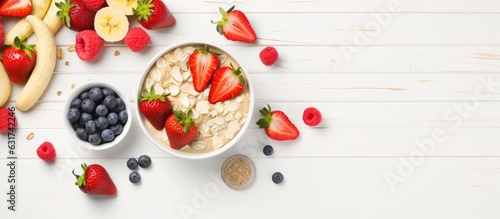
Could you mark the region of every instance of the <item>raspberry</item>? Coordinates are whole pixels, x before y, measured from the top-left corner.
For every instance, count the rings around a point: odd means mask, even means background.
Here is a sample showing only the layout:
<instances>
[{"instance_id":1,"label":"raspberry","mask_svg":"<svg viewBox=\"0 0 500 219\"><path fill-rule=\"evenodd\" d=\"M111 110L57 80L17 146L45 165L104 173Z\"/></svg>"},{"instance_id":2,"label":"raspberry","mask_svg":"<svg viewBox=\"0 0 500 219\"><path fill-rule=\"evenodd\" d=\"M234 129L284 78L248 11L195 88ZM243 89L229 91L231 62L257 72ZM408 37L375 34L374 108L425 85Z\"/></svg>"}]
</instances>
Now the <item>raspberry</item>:
<instances>
[{"instance_id":1,"label":"raspberry","mask_svg":"<svg viewBox=\"0 0 500 219\"><path fill-rule=\"evenodd\" d=\"M92 11L96 12L100 9L103 8L104 4L107 1L103 0L83 0L83 2L86 7Z\"/></svg>"},{"instance_id":2,"label":"raspberry","mask_svg":"<svg viewBox=\"0 0 500 219\"><path fill-rule=\"evenodd\" d=\"M79 32L76 36L76 40L75 49L78 56L81 60L85 61L89 61L98 55L102 49L104 45L104 40L98 36L96 32L93 30L86 30Z\"/></svg>"},{"instance_id":3,"label":"raspberry","mask_svg":"<svg viewBox=\"0 0 500 219\"><path fill-rule=\"evenodd\" d=\"M316 126L321 122L322 118L322 116L319 110L313 107L308 107L310 108L306 108L303 113L303 120L306 125L311 126Z\"/></svg>"},{"instance_id":4,"label":"raspberry","mask_svg":"<svg viewBox=\"0 0 500 219\"><path fill-rule=\"evenodd\" d=\"M127 46L134 52L138 52L145 48L149 43L150 42L150 38L149 36L142 28L138 27L134 27L129 30L129 31L125 37L124 41Z\"/></svg>"},{"instance_id":5,"label":"raspberry","mask_svg":"<svg viewBox=\"0 0 500 219\"><path fill-rule=\"evenodd\" d=\"M39 158L45 161L50 161L54 160L56 156L56 152L54 147L53 147L52 143L48 142L44 142L38 147L37 152L37 154Z\"/></svg>"},{"instance_id":6,"label":"raspberry","mask_svg":"<svg viewBox=\"0 0 500 219\"><path fill-rule=\"evenodd\" d=\"M261 60L264 65L269 66L273 65L277 60L278 58L278 54L277 50L273 47L269 46L266 46L259 54L259 56Z\"/></svg>"},{"instance_id":7,"label":"raspberry","mask_svg":"<svg viewBox=\"0 0 500 219\"><path fill-rule=\"evenodd\" d=\"M15 116L13 115L9 115L10 111L8 108L1 108L0 111L0 132L7 131L5 130L9 129L9 122L12 123L14 120L14 127L10 126L10 128L14 128L15 130L16 125L15 120ZM9 120L9 118L13 118L10 121Z\"/></svg>"}]
</instances>

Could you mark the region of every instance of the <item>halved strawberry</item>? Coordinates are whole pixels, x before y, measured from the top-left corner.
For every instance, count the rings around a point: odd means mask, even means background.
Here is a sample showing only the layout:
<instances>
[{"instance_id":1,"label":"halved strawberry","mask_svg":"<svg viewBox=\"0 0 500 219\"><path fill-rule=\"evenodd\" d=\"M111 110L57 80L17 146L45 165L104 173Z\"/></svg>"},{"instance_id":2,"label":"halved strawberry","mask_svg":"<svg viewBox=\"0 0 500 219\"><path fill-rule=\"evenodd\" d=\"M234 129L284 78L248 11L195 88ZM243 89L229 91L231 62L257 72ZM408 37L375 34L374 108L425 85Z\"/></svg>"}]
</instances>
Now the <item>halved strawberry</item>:
<instances>
[{"instance_id":1,"label":"halved strawberry","mask_svg":"<svg viewBox=\"0 0 500 219\"><path fill-rule=\"evenodd\" d=\"M294 140L298 138L300 134L299 130L296 127L289 119L287 115L283 112L278 110L272 111L268 103L268 108L264 108L261 110L259 110L264 117L258 120L257 124L260 128L264 128L267 135L271 138L275 140L281 141L286 140Z\"/></svg>"},{"instance_id":2,"label":"halved strawberry","mask_svg":"<svg viewBox=\"0 0 500 219\"><path fill-rule=\"evenodd\" d=\"M32 9L32 4L30 0L2 0L0 3L0 15L3 16L24 17L30 14Z\"/></svg>"},{"instance_id":3,"label":"halved strawberry","mask_svg":"<svg viewBox=\"0 0 500 219\"><path fill-rule=\"evenodd\" d=\"M251 43L255 42L257 38L255 33L246 16L244 13L238 10L233 10L235 6L233 6L225 12L223 8L219 8L219 10L222 15L222 19L217 22L212 21L212 23L217 24L217 30L220 34L225 36L228 39L234 41L238 41Z\"/></svg>"},{"instance_id":4,"label":"halved strawberry","mask_svg":"<svg viewBox=\"0 0 500 219\"><path fill-rule=\"evenodd\" d=\"M205 89L212 78L213 75L217 69L219 65L219 60L216 53L209 51L209 48L206 44L204 48L205 49L197 50L190 55L189 59L189 63L190 69L193 79L193 84L194 88L197 92L201 92Z\"/></svg>"},{"instance_id":5,"label":"halved strawberry","mask_svg":"<svg viewBox=\"0 0 500 219\"><path fill-rule=\"evenodd\" d=\"M221 102L234 97L238 95L242 92L244 84L245 84L245 79L241 73L241 68L234 69L231 63L231 66L224 66L218 69L215 73L212 80L212 85L211 85L208 99L210 103L214 104L218 102Z\"/></svg>"}]
</instances>

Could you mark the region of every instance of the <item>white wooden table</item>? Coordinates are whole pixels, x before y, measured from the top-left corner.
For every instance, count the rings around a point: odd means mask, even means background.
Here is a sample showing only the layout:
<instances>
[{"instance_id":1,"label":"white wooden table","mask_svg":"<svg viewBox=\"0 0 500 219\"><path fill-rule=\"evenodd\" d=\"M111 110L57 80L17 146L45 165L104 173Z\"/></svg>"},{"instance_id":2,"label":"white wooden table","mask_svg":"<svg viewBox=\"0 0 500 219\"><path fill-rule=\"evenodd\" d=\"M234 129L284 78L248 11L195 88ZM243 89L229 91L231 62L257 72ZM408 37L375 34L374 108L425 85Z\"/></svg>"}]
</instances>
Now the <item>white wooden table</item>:
<instances>
[{"instance_id":1,"label":"white wooden table","mask_svg":"<svg viewBox=\"0 0 500 219\"><path fill-rule=\"evenodd\" d=\"M6 134L0 135L0 164L1 218L32 218L36 216L64 218L129 218L153 215L157 218L422 218L499 218L500 188L500 35L500 2L493 0L344 0L301 1L281 0L226 1L218 0L172 0L165 1L177 20L176 27L167 30L151 31L152 43L145 51L138 54L130 52L122 43L108 44L98 60L88 63L79 60L74 52L65 49L74 43L75 32L63 28L56 36L58 46L64 48L65 58L58 61L53 81L34 110L24 113L16 111L20 128L17 130L15 212L8 210L9 174ZM146 63L158 52L169 45L186 41L203 41L217 44L233 52L247 67L255 86L256 105L252 125L236 147L216 158L198 161L176 158L155 147L141 131L136 118L123 144L107 151L89 152L78 147L63 128L63 105L72 88L89 81L109 82L131 97ZM118 195L114 198L94 198L80 192L71 173L82 162L99 163L106 167L118 188ZM217 34L210 20L219 20L218 7L229 8L232 4L246 13L258 36L257 44L230 42ZM257 111L267 103L286 112L302 133L298 141L277 142L270 139L254 124L259 115ZM235 191L225 186L219 178L220 167L226 156L240 152L251 157L257 166L257 177L253 186L243 191ZM144 154L151 156L154 164L150 169L141 169L142 181L139 186L129 182L126 160ZM309 106L317 107L325 117L319 128L308 128L301 120L302 111ZM36 148L44 141L51 141L57 149L57 161L49 165L37 157ZM273 67L265 67L258 58L259 51L267 45L275 46L280 54L280 61ZM285 175L285 184L275 186L270 177L277 170ZM276 153L271 157L263 156L262 147L267 144L273 145ZM12 106L22 87L16 85L8 106ZM6 30L14 21L4 18ZM33 131L36 136L28 141L26 136Z\"/></svg>"}]
</instances>

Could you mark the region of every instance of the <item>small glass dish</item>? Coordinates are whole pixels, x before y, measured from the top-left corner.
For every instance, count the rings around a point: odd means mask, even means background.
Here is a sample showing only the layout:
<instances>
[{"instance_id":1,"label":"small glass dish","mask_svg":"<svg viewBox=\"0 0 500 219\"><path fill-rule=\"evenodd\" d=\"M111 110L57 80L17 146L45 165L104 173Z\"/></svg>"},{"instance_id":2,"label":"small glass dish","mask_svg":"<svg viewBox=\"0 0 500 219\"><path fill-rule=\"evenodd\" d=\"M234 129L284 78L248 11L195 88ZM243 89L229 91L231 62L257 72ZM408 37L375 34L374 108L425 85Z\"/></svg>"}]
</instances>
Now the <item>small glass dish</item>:
<instances>
[{"instance_id":1,"label":"small glass dish","mask_svg":"<svg viewBox=\"0 0 500 219\"><path fill-rule=\"evenodd\" d=\"M241 154L236 154L227 158L223 164L221 168L221 175L222 179L227 186L234 189L240 190L245 189L252 185L254 181L256 174L256 169L254 164L252 160L246 156Z\"/></svg>"}]
</instances>

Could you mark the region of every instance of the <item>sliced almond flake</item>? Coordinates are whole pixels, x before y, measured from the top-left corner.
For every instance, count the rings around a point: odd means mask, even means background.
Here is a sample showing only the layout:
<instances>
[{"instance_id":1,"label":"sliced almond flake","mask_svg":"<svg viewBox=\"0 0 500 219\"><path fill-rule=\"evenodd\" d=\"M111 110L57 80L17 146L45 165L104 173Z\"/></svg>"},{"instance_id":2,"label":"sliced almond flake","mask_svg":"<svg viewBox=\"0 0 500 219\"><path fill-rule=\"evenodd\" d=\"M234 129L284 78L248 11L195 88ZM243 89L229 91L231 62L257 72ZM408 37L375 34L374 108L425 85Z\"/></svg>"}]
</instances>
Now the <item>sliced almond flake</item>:
<instances>
[{"instance_id":1,"label":"sliced almond flake","mask_svg":"<svg viewBox=\"0 0 500 219\"><path fill-rule=\"evenodd\" d=\"M239 130L240 128L240 124L236 121L232 121L228 124L227 129L227 130L231 132L235 132Z\"/></svg>"},{"instance_id":2,"label":"sliced almond flake","mask_svg":"<svg viewBox=\"0 0 500 219\"><path fill-rule=\"evenodd\" d=\"M188 70L188 68L186 62L179 61L178 63L177 61L177 65L181 68L179 69L183 72L187 72Z\"/></svg>"},{"instance_id":3,"label":"sliced almond flake","mask_svg":"<svg viewBox=\"0 0 500 219\"><path fill-rule=\"evenodd\" d=\"M27 135L26 139L29 140L33 139L34 138L34 134L35 133L31 132Z\"/></svg>"},{"instance_id":4,"label":"sliced almond flake","mask_svg":"<svg viewBox=\"0 0 500 219\"><path fill-rule=\"evenodd\" d=\"M241 118L239 123L242 125L246 122L247 117L243 117Z\"/></svg>"},{"instance_id":5,"label":"sliced almond flake","mask_svg":"<svg viewBox=\"0 0 500 219\"><path fill-rule=\"evenodd\" d=\"M225 137L228 139L232 139L234 136L235 132L232 132L228 130L227 129L224 133Z\"/></svg>"},{"instance_id":6,"label":"sliced almond flake","mask_svg":"<svg viewBox=\"0 0 500 219\"><path fill-rule=\"evenodd\" d=\"M166 61L165 59L160 57L156 62L156 67L159 67L157 68L162 69L166 67Z\"/></svg>"},{"instance_id":7,"label":"sliced almond flake","mask_svg":"<svg viewBox=\"0 0 500 219\"><path fill-rule=\"evenodd\" d=\"M66 49L70 52L76 51L75 50L75 45L71 45Z\"/></svg>"},{"instance_id":8,"label":"sliced almond flake","mask_svg":"<svg viewBox=\"0 0 500 219\"><path fill-rule=\"evenodd\" d=\"M148 77L147 79L146 77L145 85L145 89L146 87L149 91L149 87L150 89L152 85L153 87L154 81L155 80L150 77Z\"/></svg>"},{"instance_id":9,"label":"sliced almond flake","mask_svg":"<svg viewBox=\"0 0 500 219\"><path fill-rule=\"evenodd\" d=\"M210 126L208 124L204 124L199 127L199 131L203 134L205 134L209 132Z\"/></svg>"},{"instance_id":10,"label":"sliced almond flake","mask_svg":"<svg viewBox=\"0 0 500 219\"><path fill-rule=\"evenodd\" d=\"M243 102L241 101L245 98L244 97L243 95L238 95L235 100L236 100L237 103Z\"/></svg>"},{"instance_id":11,"label":"sliced almond flake","mask_svg":"<svg viewBox=\"0 0 500 219\"><path fill-rule=\"evenodd\" d=\"M202 95L198 95L197 98L198 101L201 101L202 100L204 96Z\"/></svg>"},{"instance_id":12,"label":"sliced almond flake","mask_svg":"<svg viewBox=\"0 0 500 219\"><path fill-rule=\"evenodd\" d=\"M162 131L161 134L162 139L167 142L168 142L168 137L165 131Z\"/></svg>"},{"instance_id":13,"label":"sliced almond flake","mask_svg":"<svg viewBox=\"0 0 500 219\"><path fill-rule=\"evenodd\" d=\"M189 152L191 148L189 145L187 145L185 146L178 150L185 152Z\"/></svg>"},{"instance_id":14,"label":"sliced almond flake","mask_svg":"<svg viewBox=\"0 0 500 219\"><path fill-rule=\"evenodd\" d=\"M212 110L210 113L210 115L211 117L215 117L218 113L216 110Z\"/></svg>"},{"instance_id":15,"label":"sliced almond flake","mask_svg":"<svg viewBox=\"0 0 500 219\"><path fill-rule=\"evenodd\" d=\"M222 115L224 115L224 116L228 114L228 112L229 112L227 108L224 108L224 112L223 110Z\"/></svg>"},{"instance_id":16,"label":"sliced almond flake","mask_svg":"<svg viewBox=\"0 0 500 219\"><path fill-rule=\"evenodd\" d=\"M197 49L191 46L187 46L187 47L182 48L183 51L189 54L191 54Z\"/></svg>"},{"instance_id":17,"label":"sliced almond flake","mask_svg":"<svg viewBox=\"0 0 500 219\"><path fill-rule=\"evenodd\" d=\"M169 91L171 96L177 96L180 92L180 90L178 86L176 85L170 85L168 88Z\"/></svg>"},{"instance_id":18,"label":"sliced almond flake","mask_svg":"<svg viewBox=\"0 0 500 219\"><path fill-rule=\"evenodd\" d=\"M178 82L183 82L182 74L181 74L179 66L175 66L171 69L170 73L174 80Z\"/></svg>"},{"instance_id":19,"label":"sliced almond flake","mask_svg":"<svg viewBox=\"0 0 500 219\"><path fill-rule=\"evenodd\" d=\"M215 105L215 109L218 113L222 113L224 110L224 105L223 107L222 103L218 102L220 103L218 103Z\"/></svg>"},{"instance_id":20,"label":"sliced almond flake","mask_svg":"<svg viewBox=\"0 0 500 219\"><path fill-rule=\"evenodd\" d=\"M224 124L224 119L220 117L215 118L213 119L214 123L220 125Z\"/></svg>"},{"instance_id":21,"label":"sliced almond flake","mask_svg":"<svg viewBox=\"0 0 500 219\"><path fill-rule=\"evenodd\" d=\"M198 96L200 93L195 90L193 85L191 83L188 87L188 93L194 96Z\"/></svg>"},{"instance_id":22,"label":"sliced almond flake","mask_svg":"<svg viewBox=\"0 0 500 219\"><path fill-rule=\"evenodd\" d=\"M190 77L191 77L191 72L189 71L183 71L182 74L183 79L186 80Z\"/></svg>"},{"instance_id":23,"label":"sliced almond flake","mask_svg":"<svg viewBox=\"0 0 500 219\"><path fill-rule=\"evenodd\" d=\"M155 93L158 94L165 94L165 91L163 87L158 84L156 84L154 85Z\"/></svg>"},{"instance_id":24,"label":"sliced almond flake","mask_svg":"<svg viewBox=\"0 0 500 219\"><path fill-rule=\"evenodd\" d=\"M214 149L214 150L218 149L224 145L224 143L222 139L218 136L214 136L212 139L212 145Z\"/></svg>"},{"instance_id":25,"label":"sliced almond flake","mask_svg":"<svg viewBox=\"0 0 500 219\"><path fill-rule=\"evenodd\" d=\"M235 118L238 119L240 119L242 116L242 114L238 112L235 114Z\"/></svg>"},{"instance_id":26,"label":"sliced almond flake","mask_svg":"<svg viewBox=\"0 0 500 219\"><path fill-rule=\"evenodd\" d=\"M173 53L175 58L177 59L175 60L179 60L179 58L182 54L184 52L180 49L182 48L177 48L173 51L175 52Z\"/></svg>"},{"instance_id":27,"label":"sliced almond flake","mask_svg":"<svg viewBox=\"0 0 500 219\"><path fill-rule=\"evenodd\" d=\"M162 78L162 74L160 70L158 68L154 68L156 69L152 70L151 74L153 79L155 82L159 82Z\"/></svg>"},{"instance_id":28,"label":"sliced almond flake","mask_svg":"<svg viewBox=\"0 0 500 219\"><path fill-rule=\"evenodd\" d=\"M179 100L180 102L185 108L189 108L191 103L187 95L185 94L180 94Z\"/></svg>"},{"instance_id":29,"label":"sliced almond flake","mask_svg":"<svg viewBox=\"0 0 500 219\"><path fill-rule=\"evenodd\" d=\"M212 125L213 127L214 123L213 119L209 120L208 120L206 124L207 124L207 126L211 127Z\"/></svg>"},{"instance_id":30,"label":"sliced almond flake","mask_svg":"<svg viewBox=\"0 0 500 219\"><path fill-rule=\"evenodd\" d=\"M192 76L191 78L190 76L187 80L188 82L192 82L193 80Z\"/></svg>"},{"instance_id":31,"label":"sliced almond flake","mask_svg":"<svg viewBox=\"0 0 500 219\"><path fill-rule=\"evenodd\" d=\"M198 111L194 110L192 110L193 116L192 114L192 119L196 119L200 117L200 115Z\"/></svg>"},{"instance_id":32,"label":"sliced almond flake","mask_svg":"<svg viewBox=\"0 0 500 219\"><path fill-rule=\"evenodd\" d=\"M205 149L207 144L205 143L207 142L203 141L199 140L201 141L196 141L191 144L191 147L195 149L196 150L201 150Z\"/></svg>"},{"instance_id":33,"label":"sliced almond flake","mask_svg":"<svg viewBox=\"0 0 500 219\"><path fill-rule=\"evenodd\" d=\"M190 104L190 106L195 106L197 101L195 97L193 96L189 96Z\"/></svg>"},{"instance_id":34,"label":"sliced almond flake","mask_svg":"<svg viewBox=\"0 0 500 219\"><path fill-rule=\"evenodd\" d=\"M231 121L235 119L235 118L233 113L228 113L225 117L225 121Z\"/></svg>"},{"instance_id":35,"label":"sliced almond flake","mask_svg":"<svg viewBox=\"0 0 500 219\"><path fill-rule=\"evenodd\" d=\"M225 107L227 110L233 112L237 110L238 108L238 104L236 103L230 103L231 104L227 104Z\"/></svg>"},{"instance_id":36,"label":"sliced almond flake","mask_svg":"<svg viewBox=\"0 0 500 219\"><path fill-rule=\"evenodd\" d=\"M208 88L203 91L203 96L208 97L209 96L210 88L209 90Z\"/></svg>"},{"instance_id":37,"label":"sliced almond flake","mask_svg":"<svg viewBox=\"0 0 500 219\"><path fill-rule=\"evenodd\" d=\"M178 59L180 61L184 63L186 63L188 61L190 54L183 51L180 55Z\"/></svg>"},{"instance_id":38,"label":"sliced almond flake","mask_svg":"<svg viewBox=\"0 0 500 219\"><path fill-rule=\"evenodd\" d=\"M205 100L201 100L203 101L199 101L196 105L196 110L201 114L207 114L209 110L209 102Z\"/></svg>"},{"instance_id":39,"label":"sliced almond flake","mask_svg":"<svg viewBox=\"0 0 500 219\"><path fill-rule=\"evenodd\" d=\"M225 100L223 103L226 105L230 104L232 102L229 100Z\"/></svg>"},{"instance_id":40,"label":"sliced almond flake","mask_svg":"<svg viewBox=\"0 0 500 219\"><path fill-rule=\"evenodd\" d=\"M165 64L172 65L176 62L175 61L174 58L171 54L167 54L164 56L164 60L165 59L167 63Z\"/></svg>"}]
</instances>

